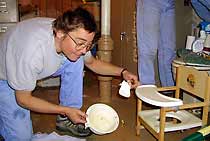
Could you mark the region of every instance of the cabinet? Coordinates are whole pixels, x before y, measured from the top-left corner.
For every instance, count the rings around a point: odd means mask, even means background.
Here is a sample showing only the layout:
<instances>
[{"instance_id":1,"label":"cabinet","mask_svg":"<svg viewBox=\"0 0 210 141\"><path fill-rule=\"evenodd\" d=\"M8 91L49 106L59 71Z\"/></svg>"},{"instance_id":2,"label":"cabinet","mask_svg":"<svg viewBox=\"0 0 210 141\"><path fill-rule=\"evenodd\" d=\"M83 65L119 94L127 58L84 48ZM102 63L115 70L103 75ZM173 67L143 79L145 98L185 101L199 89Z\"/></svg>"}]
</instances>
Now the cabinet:
<instances>
[{"instance_id":1,"label":"cabinet","mask_svg":"<svg viewBox=\"0 0 210 141\"><path fill-rule=\"evenodd\" d=\"M17 23L19 19L18 18L18 10L17 1L15 0L1 0L0 3L0 35L2 38L2 35L6 33L8 30L10 28L15 25L17 24L15 23Z\"/></svg>"},{"instance_id":2,"label":"cabinet","mask_svg":"<svg viewBox=\"0 0 210 141\"><path fill-rule=\"evenodd\" d=\"M97 19L99 19L99 1L93 0L89 2L84 3L82 0L30 0L32 5L35 7L37 7L39 11L39 16L46 17L52 17L54 18L60 15L65 11L69 10L70 9L74 9L80 6L85 8L93 14L96 18ZM29 0L26 0L27 1Z\"/></svg>"},{"instance_id":3,"label":"cabinet","mask_svg":"<svg viewBox=\"0 0 210 141\"><path fill-rule=\"evenodd\" d=\"M76 7L82 4L82 1L76 0L32 0L32 4L37 6L39 10L39 15L43 17L56 17L60 15L65 11L69 9L75 8Z\"/></svg>"},{"instance_id":4,"label":"cabinet","mask_svg":"<svg viewBox=\"0 0 210 141\"><path fill-rule=\"evenodd\" d=\"M125 68L128 68L128 70L136 74L137 74L137 51L136 42L135 17L135 13L136 9L135 8L136 0L119 0L121 1L112 0L111 3L111 38L113 39L114 45L114 49L112 53L112 63Z\"/></svg>"}]
</instances>

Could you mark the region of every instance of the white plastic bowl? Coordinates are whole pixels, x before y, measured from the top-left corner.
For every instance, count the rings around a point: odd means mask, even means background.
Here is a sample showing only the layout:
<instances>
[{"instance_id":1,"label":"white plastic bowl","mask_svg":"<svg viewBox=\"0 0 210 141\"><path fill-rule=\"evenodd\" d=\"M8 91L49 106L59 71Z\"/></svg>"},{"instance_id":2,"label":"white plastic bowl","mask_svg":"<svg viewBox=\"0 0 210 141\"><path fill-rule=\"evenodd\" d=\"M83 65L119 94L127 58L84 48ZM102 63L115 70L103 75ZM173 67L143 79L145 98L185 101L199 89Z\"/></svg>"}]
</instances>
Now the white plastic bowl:
<instances>
[{"instance_id":1,"label":"white plastic bowl","mask_svg":"<svg viewBox=\"0 0 210 141\"><path fill-rule=\"evenodd\" d=\"M89 107L86 112L87 116L87 120L86 127L89 127L91 131L95 133L96 134L101 135L110 133L116 130L119 124L119 117L116 111L111 107L105 104L99 103L98 103Z\"/></svg>"}]
</instances>

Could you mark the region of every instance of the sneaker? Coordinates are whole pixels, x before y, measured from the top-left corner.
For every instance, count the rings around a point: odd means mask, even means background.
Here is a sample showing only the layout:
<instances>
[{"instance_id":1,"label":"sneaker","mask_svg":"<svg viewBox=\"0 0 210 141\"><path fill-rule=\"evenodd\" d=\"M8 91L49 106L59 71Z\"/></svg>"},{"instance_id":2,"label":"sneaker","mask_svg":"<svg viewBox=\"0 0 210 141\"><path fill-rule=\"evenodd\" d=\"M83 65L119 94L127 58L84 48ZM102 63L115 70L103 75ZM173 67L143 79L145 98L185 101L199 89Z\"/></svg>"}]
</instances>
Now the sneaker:
<instances>
[{"instance_id":1,"label":"sneaker","mask_svg":"<svg viewBox=\"0 0 210 141\"><path fill-rule=\"evenodd\" d=\"M56 121L56 128L58 131L71 133L73 136L80 137L86 137L91 135L92 133L90 129L89 128L85 128L84 124L75 124L68 118L64 116L60 115L58 115Z\"/></svg>"}]
</instances>

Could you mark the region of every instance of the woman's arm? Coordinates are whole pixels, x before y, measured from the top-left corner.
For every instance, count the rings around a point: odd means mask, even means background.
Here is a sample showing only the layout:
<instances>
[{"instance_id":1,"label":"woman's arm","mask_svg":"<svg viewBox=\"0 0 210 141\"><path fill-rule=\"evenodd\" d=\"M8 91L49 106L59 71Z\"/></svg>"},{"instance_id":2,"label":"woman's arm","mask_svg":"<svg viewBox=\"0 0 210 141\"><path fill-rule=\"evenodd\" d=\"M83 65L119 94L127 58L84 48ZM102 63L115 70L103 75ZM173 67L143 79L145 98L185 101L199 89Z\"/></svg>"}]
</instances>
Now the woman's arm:
<instances>
[{"instance_id":1,"label":"woman's arm","mask_svg":"<svg viewBox=\"0 0 210 141\"><path fill-rule=\"evenodd\" d=\"M36 97L32 96L32 92L30 91L16 90L16 98L17 102L21 107L37 112L43 113L47 113L60 114L68 116L74 123L85 123L86 121L86 114L81 111L78 109L67 107L62 106L54 104Z\"/></svg>"},{"instance_id":2,"label":"woman's arm","mask_svg":"<svg viewBox=\"0 0 210 141\"><path fill-rule=\"evenodd\" d=\"M133 74L127 70L124 70L124 68L119 67L110 63L105 62L97 59L92 56L86 59L85 60L85 64L89 69L98 74L112 76L121 76L122 74L123 79L127 80L131 85L132 88L138 87L139 83L137 76Z\"/></svg>"}]
</instances>

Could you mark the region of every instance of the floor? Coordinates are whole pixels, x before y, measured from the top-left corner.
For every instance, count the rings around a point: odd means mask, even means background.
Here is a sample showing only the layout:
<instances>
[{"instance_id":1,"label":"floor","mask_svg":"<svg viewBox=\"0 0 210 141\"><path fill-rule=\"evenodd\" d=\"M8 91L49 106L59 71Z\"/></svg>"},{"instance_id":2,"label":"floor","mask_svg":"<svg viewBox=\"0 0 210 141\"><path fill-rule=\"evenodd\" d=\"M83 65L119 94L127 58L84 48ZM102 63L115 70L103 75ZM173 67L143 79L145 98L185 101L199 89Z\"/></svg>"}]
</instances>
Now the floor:
<instances>
[{"instance_id":1,"label":"floor","mask_svg":"<svg viewBox=\"0 0 210 141\"><path fill-rule=\"evenodd\" d=\"M112 98L110 102L106 103L114 108L117 112L120 118L120 124L116 131L112 133L105 135L93 135L85 139L91 141L141 141L139 140L146 141L156 141L154 137L150 133L143 128L140 136L136 136L135 132L135 128L136 116L135 118L136 110L136 98L133 91L131 92L132 94L130 98L125 98L121 97L118 93L120 80L118 79L113 79L112 84ZM82 110L84 111L91 105L95 103L101 102L99 95L98 86L98 82L96 77L92 72L87 71L84 78L84 104ZM32 112L32 118L34 130L35 133L39 132L44 133L50 133L56 131L55 126L55 121L56 115L50 114L41 114ZM33 95L47 100L54 103L58 103L58 97L59 87L53 87L43 88L39 87L34 91ZM180 132L174 132L166 133L165 140L168 141L179 141L185 137L195 132L198 128L196 129L192 129Z\"/></svg>"}]
</instances>

